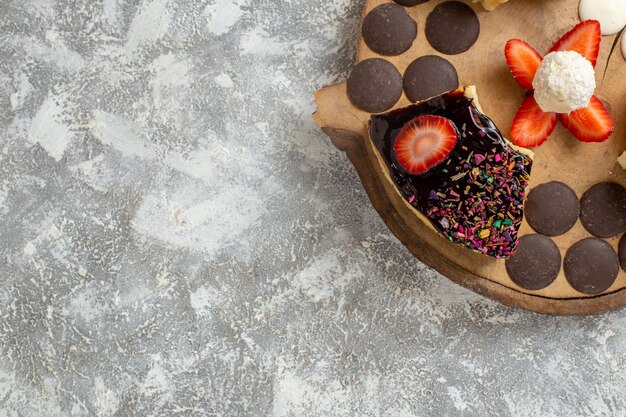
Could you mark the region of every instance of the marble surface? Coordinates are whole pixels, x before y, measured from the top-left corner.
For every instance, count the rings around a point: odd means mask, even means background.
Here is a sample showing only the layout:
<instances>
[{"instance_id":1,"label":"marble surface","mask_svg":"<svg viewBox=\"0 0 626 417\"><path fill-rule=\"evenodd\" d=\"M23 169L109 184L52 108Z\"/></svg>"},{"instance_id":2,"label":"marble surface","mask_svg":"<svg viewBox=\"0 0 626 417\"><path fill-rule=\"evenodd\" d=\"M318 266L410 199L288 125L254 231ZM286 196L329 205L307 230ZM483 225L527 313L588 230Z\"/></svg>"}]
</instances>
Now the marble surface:
<instances>
[{"instance_id":1,"label":"marble surface","mask_svg":"<svg viewBox=\"0 0 626 417\"><path fill-rule=\"evenodd\" d=\"M504 307L456 286L414 259L389 232L370 205L353 169L312 122L312 92L322 85L343 80L351 68L361 0L0 0L0 416L392 416L626 416L626 311L585 318L548 317Z\"/></svg>"}]
</instances>

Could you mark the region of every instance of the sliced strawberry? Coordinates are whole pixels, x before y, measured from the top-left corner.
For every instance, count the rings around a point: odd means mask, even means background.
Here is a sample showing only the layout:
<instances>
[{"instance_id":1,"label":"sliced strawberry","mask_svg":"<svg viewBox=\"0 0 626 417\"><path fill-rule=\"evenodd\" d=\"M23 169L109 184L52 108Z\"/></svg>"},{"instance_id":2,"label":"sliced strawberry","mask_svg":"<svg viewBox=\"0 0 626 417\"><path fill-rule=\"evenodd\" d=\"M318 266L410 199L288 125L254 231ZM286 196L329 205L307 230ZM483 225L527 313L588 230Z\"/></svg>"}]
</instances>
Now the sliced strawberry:
<instances>
[{"instance_id":1,"label":"sliced strawberry","mask_svg":"<svg viewBox=\"0 0 626 417\"><path fill-rule=\"evenodd\" d=\"M446 160L456 145L458 137L458 131L452 122L445 117L430 115L422 115L411 120L402 127L393 144L393 152L398 165L409 174L417 175L422 174Z\"/></svg>"},{"instance_id":2,"label":"sliced strawberry","mask_svg":"<svg viewBox=\"0 0 626 417\"><path fill-rule=\"evenodd\" d=\"M532 83L538 68L542 61L541 55L527 43L518 39L510 39L505 46L505 55L507 63L513 76L520 86L527 90L533 90Z\"/></svg>"},{"instance_id":3,"label":"sliced strawberry","mask_svg":"<svg viewBox=\"0 0 626 417\"><path fill-rule=\"evenodd\" d=\"M524 100L513 121L511 129L511 139L513 143L521 147L529 148L536 147L545 142L548 137L553 131L558 120L556 113L547 113L542 111L538 105L532 94Z\"/></svg>"},{"instance_id":4,"label":"sliced strawberry","mask_svg":"<svg viewBox=\"0 0 626 417\"><path fill-rule=\"evenodd\" d=\"M586 20L576 26L555 43L550 52L561 51L574 51L578 52L590 61L595 68L600 48L601 36L601 27L599 22L595 20Z\"/></svg>"},{"instance_id":5,"label":"sliced strawberry","mask_svg":"<svg viewBox=\"0 0 626 417\"><path fill-rule=\"evenodd\" d=\"M578 140L585 142L601 142L607 140L613 132L614 128L614 124L608 112L600 100L594 96L591 100L589 106L583 109L572 112L568 114L560 114L559 116L562 123Z\"/></svg>"}]
</instances>

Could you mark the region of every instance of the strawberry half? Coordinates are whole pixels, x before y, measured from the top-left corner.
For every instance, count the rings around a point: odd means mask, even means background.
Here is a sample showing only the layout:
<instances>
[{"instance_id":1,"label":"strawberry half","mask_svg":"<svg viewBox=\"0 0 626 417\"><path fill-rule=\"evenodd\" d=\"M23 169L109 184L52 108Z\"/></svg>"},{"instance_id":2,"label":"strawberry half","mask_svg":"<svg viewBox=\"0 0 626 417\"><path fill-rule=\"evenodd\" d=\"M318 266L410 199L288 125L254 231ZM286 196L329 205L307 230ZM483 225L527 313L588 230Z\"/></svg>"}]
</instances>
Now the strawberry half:
<instances>
[{"instance_id":1,"label":"strawberry half","mask_svg":"<svg viewBox=\"0 0 626 417\"><path fill-rule=\"evenodd\" d=\"M542 61L541 55L527 43L518 39L510 39L505 46L505 55L507 63L513 76L520 86L527 90L533 90L532 83L538 68Z\"/></svg>"},{"instance_id":2,"label":"strawberry half","mask_svg":"<svg viewBox=\"0 0 626 417\"><path fill-rule=\"evenodd\" d=\"M579 140L585 142L601 142L607 140L613 132L614 128L614 124L608 112L600 100L594 96L591 100L589 106L583 109L577 110L568 114L561 114L559 117L563 125Z\"/></svg>"},{"instance_id":3,"label":"strawberry half","mask_svg":"<svg viewBox=\"0 0 626 417\"><path fill-rule=\"evenodd\" d=\"M555 43L550 52L561 51L576 51L589 60L595 68L599 53L601 38L601 27L599 22L595 20L586 20L576 26Z\"/></svg>"},{"instance_id":4,"label":"strawberry half","mask_svg":"<svg viewBox=\"0 0 626 417\"><path fill-rule=\"evenodd\" d=\"M537 103L532 93L524 100L513 121L511 129L511 139L513 143L521 147L528 148L536 147L545 142L548 137L554 130L558 120L557 114L543 112Z\"/></svg>"},{"instance_id":5,"label":"strawberry half","mask_svg":"<svg viewBox=\"0 0 626 417\"><path fill-rule=\"evenodd\" d=\"M431 115L422 115L411 120L402 127L393 144L393 154L399 166L409 174L416 175L422 174L446 160L456 145L458 137L458 132L454 124L448 119L444 117Z\"/></svg>"}]
</instances>

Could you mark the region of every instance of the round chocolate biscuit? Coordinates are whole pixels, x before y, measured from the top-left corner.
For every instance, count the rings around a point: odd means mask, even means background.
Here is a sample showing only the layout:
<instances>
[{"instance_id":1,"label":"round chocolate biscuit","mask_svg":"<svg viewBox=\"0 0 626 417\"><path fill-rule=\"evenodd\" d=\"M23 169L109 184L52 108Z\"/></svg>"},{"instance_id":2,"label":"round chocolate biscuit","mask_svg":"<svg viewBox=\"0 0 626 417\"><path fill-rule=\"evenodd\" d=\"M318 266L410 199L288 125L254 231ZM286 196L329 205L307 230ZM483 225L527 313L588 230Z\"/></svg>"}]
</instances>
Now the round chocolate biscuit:
<instances>
[{"instance_id":1,"label":"round chocolate biscuit","mask_svg":"<svg viewBox=\"0 0 626 417\"><path fill-rule=\"evenodd\" d=\"M609 182L603 182L595 185L588 189L582 196L580 206L580 215L581 221L586 230L596 237L607 238L615 236L626 231L626 189L617 183Z\"/></svg>"},{"instance_id":2,"label":"round chocolate biscuit","mask_svg":"<svg viewBox=\"0 0 626 417\"><path fill-rule=\"evenodd\" d=\"M402 76L393 64L383 59L377 58L373 58L362 61L355 66L347 80L347 92L350 99L353 104L360 109L370 113L379 113L390 109L398 101L402 94Z\"/></svg>"},{"instance_id":3,"label":"round chocolate biscuit","mask_svg":"<svg viewBox=\"0 0 626 417\"><path fill-rule=\"evenodd\" d=\"M622 267L623 270L626 271L626 234L619 240L619 244L617 248L617 252L619 259L619 263Z\"/></svg>"},{"instance_id":4,"label":"round chocolate biscuit","mask_svg":"<svg viewBox=\"0 0 626 417\"><path fill-rule=\"evenodd\" d=\"M463 3L456 1L447 1L434 8L427 18L425 30L426 38L433 48L442 53L449 55L455 55L466 51L472 47L477 40L480 33L480 23L478 17L471 7Z\"/></svg>"},{"instance_id":5,"label":"round chocolate biscuit","mask_svg":"<svg viewBox=\"0 0 626 417\"><path fill-rule=\"evenodd\" d=\"M566 233L576 222L578 218L580 209L577 195L570 187L561 182L555 181L542 184L532 189L528 195L525 206L526 219L531 227L537 232L549 236L557 236Z\"/></svg>"},{"instance_id":6,"label":"round chocolate biscuit","mask_svg":"<svg viewBox=\"0 0 626 417\"><path fill-rule=\"evenodd\" d=\"M428 2L430 0L393 0L397 3L404 6L409 7L415 6L421 4Z\"/></svg>"},{"instance_id":7,"label":"round chocolate biscuit","mask_svg":"<svg viewBox=\"0 0 626 417\"><path fill-rule=\"evenodd\" d=\"M561 268L561 256L558 247L549 237L539 234L532 234L521 237L516 250L512 256L506 260L505 266L508 274L512 281L521 287L530 290L538 290L548 287L557 277Z\"/></svg>"},{"instance_id":8,"label":"round chocolate biscuit","mask_svg":"<svg viewBox=\"0 0 626 417\"><path fill-rule=\"evenodd\" d=\"M415 102L430 98L458 88L459 84L458 76L455 68L447 59L434 55L427 55L414 60L407 68L404 74L403 81L404 90L410 101Z\"/></svg>"},{"instance_id":9,"label":"round chocolate biscuit","mask_svg":"<svg viewBox=\"0 0 626 417\"><path fill-rule=\"evenodd\" d=\"M396 4L388 3L379 6L371 10L364 19L362 27L362 33L364 41L371 50L381 55L393 56L402 54L410 48L417 35L417 24L408 14L404 8Z\"/></svg>"},{"instance_id":10,"label":"round chocolate biscuit","mask_svg":"<svg viewBox=\"0 0 626 417\"><path fill-rule=\"evenodd\" d=\"M567 279L574 289L585 294L598 294L604 292L614 283L619 271L619 262L618 257L611 245L602 239L591 237L582 240L573 245L568 251L565 257L564 264L564 271Z\"/></svg>"}]
</instances>

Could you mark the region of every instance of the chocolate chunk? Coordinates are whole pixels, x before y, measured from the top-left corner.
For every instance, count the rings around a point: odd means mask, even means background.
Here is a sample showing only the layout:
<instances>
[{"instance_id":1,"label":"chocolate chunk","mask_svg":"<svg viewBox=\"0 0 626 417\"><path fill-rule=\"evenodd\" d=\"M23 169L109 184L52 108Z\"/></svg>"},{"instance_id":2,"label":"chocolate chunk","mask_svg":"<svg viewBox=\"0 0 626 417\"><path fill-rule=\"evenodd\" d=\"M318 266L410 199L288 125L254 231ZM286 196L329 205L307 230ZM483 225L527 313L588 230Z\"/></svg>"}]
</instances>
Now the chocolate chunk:
<instances>
[{"instance_id":1,"label":"chocolate chunk","mask_svg":"<svg viewBox=\"0 0 626 417\"><path fill-rule=\"evenodd\" d=\"M393 0L397 3L404 6L409 7L415 6L421 4L428 2L430 0Z\"/></svg>"},{"instance_id":2,"label":"chocolate chunk","mask_svg":"<svg viewBox=\"0 0 626 417\"><path fill-rule=\"evenodd\" d=\"M579 215L579 200L574 191L568 186L561 182L554 181L548 183L542 184L531 190L527 198L525 208L526 218L531 227L537 232L549 236L556 236L566 233L576 222Z\"/></svg>"},{"instance_id":3,"label":"chocolate chunk","mask_svg":"<svg viewBox=\"0 0 626 417\"><path fill-rule=\"evenodd\" d=\"M463 3L456 1L450 1L439 4L427 17L425 32L428 41L434 49L442 53L450 55L458 54L466 51L472 47L478 38L480 31L480 24L478 18L472 8Z\"/></svg>"},{"instance_id":4,"label":"chocolate chunk","mask_svg":"<svg viewBox=\"0 0 626 417\"><path fill-rule=\"evenodd\" d=\"M537 290L542 289L550 285L557 277L561 268L561 256L558 247L549 237L539 234L532 234L521 237L516 251L506 262L506 269L511 280L521 287L530 290Z\"/></svg>"},{"instance_id":5,"label":"chocolate chunk","mask_svg":"<svg viewBox=\"0 0 626 417\"><path fill-rule=\"evenodd\" d=\"M617 248L619 259L619 263L622 267L623 270L626 271L626 235L625 235L619 240L619 244Z\"/></svg>"},{"instance_id":6,"label":"chocolate chunk","mask_svg":"<svg viewBox=\"0 0 626 417\"><path fill-rule=\"evenodd\" d=\"M371 50L379 54L388 56L399 55L407 51L411 46L417 35L417 23L411 18L403 7L390 3L386 3L379 6L371 10L364 19L362 27L362 33L364 41Z\"/></svg>"},{"instance_id":7,"label":"chocolate chunk","mask_svg":"<svg viewBox=\"0 0 626 417\"><path fill-rule=\"evenodd\" d=\"M410 101L414 102L428 99L458 88L459 84L457 73L453 65L447 60L441 57L433 55L427 55L414 60L405 71L403 79L404 90Z\"/></svg>"},{"instance_id":8,"label":"chocolate chunk","mask_svg":"<svg viewBox=\"0 0 626 417\"><path fill-rule=\"evenodd\" d=\"M611 246L604 240L592 237L581 240L572 246L568 251L565 257L564 266L565 276L575 290L586 294L598 294L607 290L614 282L617 277L619 270L619 261L617 255Z\"/></svg>"},{"instance_id":9,"label":"chocolate chunk","mask_svg":"<svg viewBox=\"0 0 626 417\"><path fill-rule=\"evenodd\" d=\"M349 77L347 81L347 90L349 97L354 105L360 109L372 113L377 113L385 111L394 106L402 94L402 76L393 64L383 59L377 58L365 60L356 65Z\"/></svg>"},{"instance_id":10,"label":"chocolate chunk","mask_svg":"<svg viewBox=\"0 0 626 417\"><path fill-rule=\"evenodd\" d=\"M581 221L586 230L595 236L603 238L613 237L626 230L626 189L618 184L610 182L595 184L583 194L580 205L580 215Z\"/></svg>"}]
</instances>

